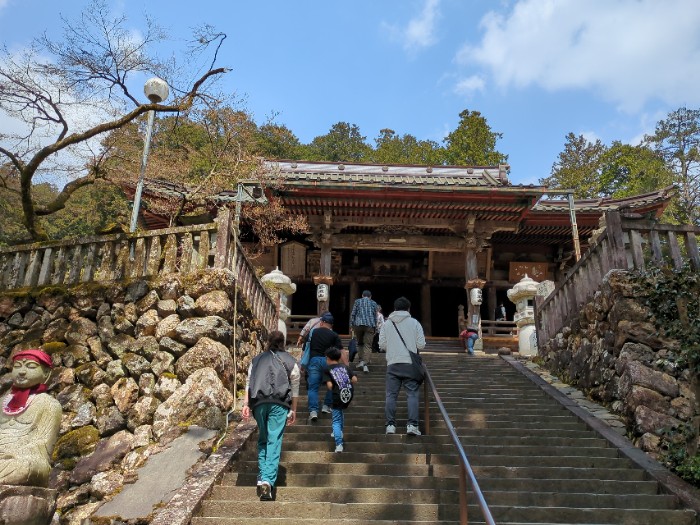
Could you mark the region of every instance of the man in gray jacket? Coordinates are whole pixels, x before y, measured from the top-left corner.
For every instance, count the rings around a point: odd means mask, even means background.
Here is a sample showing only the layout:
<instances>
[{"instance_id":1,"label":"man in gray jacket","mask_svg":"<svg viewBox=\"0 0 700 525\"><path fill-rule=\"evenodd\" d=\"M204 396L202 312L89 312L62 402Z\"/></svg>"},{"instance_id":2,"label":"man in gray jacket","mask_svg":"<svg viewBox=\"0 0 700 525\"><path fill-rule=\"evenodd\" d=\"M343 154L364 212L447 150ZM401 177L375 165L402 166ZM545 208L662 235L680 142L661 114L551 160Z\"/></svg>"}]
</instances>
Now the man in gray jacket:
<instances>
[{"instance_id":1,"label":"man in gray jacket","mask_svg":"<svg viewBox=\"0 0 700 525\"><path fill-rule=\"evenodd\" d=\"M386 434L394 434L396 430L395 418L397 397L402 386L406 389L408 409L407 434L417 436L421 435L419 428L419 392L420 384L413 378L411 357L408 352L417 352L425 347L425 338L423 328L417 320L411 317L409 312L411 304L406 297L400 297L394 301L394 311L389 315L380 332L378 345L380 349L386 351L387 368L386 379L385 420Z\"/></svg>"}]
</instances>

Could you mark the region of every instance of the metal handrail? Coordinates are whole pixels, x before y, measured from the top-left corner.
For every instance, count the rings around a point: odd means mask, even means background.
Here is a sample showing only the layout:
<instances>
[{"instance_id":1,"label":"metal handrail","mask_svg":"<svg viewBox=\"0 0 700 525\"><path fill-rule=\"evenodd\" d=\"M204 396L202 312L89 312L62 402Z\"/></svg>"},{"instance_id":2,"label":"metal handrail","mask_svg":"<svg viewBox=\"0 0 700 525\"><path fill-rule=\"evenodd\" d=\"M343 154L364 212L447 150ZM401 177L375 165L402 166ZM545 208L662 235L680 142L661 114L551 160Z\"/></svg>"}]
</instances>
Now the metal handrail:
<instances>
[{"instance_id":1,"label":"metal handrail","mask_svg":"<svg viewBox=\"0 0 700 525\"><path fill-rule=\"evenodd\" d=\"M460 465L459 485L460 499L460 521L461 525L468 525L467 504L467 475L476 497L486 525L496 525L482 492L479 486L466 454L448 414L442 402L436 387L426 366L423 365L425 370L424 393L424 423L426 435L430 435L429 387L432 391L433 397L438 406L444 420L453 443L457 448Z\"/></svg>"}]
</instances>

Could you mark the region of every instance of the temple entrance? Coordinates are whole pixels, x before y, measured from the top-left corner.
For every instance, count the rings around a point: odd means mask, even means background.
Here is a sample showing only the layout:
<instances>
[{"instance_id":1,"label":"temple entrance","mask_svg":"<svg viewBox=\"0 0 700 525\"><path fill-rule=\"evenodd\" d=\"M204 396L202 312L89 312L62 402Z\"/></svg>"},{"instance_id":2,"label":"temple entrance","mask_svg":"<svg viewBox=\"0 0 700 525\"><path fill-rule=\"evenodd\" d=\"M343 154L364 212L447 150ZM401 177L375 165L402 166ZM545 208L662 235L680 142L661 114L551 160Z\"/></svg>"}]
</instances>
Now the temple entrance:
<instances>
[{"instance_id":1,"label":"temple entrance","mask_svg":"<svg viewBox=\"0 0 700 525\"><path fill-rule=\"evenodd\" d=\"M432 336L437 337L457 337L459 333L458 324L458 309L459 305L467 306L467 297L464 288L453 286L447 287L431 287L431 300Z\"/></svg>"},{"instance_id":2,"label":"temple entrance","mask_svg":"<svg viewBox=\"0 0 700 525\"><path fill-rule=\"evenodd\" d=\"M422 322L421 316L420 297L420 285L416 284L394 283L383 283L375 282L369 285L361 284L359 288L360 295L364 289L370 290L372 294L372 299L382 307L382 312L385 318L393 311L393 305L395 300L399 297L404 296L411 302L411 308L410 312L413 317ZM352 308L353 301L359 297L351 298L350 308Z\"/></svg>"},{"instance_id":3,"label":"temple entrance","mask_svg":"<svg viewBox=\"0 0 700 525\"><path fill-rule=\"evenodd\" d=\"M349 322L350 310L354 299L349 297L349 285L345 284L335 284L331 288L329 311L334 315L334 330L341 334L345 334L349 333ZM316 316L318 305L316 297L316 286L312 283L298 283L297 290L292 297L293 304L292 309L294 314Z\"/></svg>"}]
</instances>

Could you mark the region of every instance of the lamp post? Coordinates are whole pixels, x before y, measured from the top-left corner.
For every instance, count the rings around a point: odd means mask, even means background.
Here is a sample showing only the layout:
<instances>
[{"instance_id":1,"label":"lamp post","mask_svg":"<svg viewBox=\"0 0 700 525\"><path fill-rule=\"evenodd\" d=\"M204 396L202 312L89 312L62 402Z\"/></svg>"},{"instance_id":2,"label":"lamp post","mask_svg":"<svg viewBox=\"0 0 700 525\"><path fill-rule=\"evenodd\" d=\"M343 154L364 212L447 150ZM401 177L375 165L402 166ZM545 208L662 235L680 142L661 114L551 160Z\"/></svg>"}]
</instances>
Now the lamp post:
<instances>
[{"instance_id":1,"label":"lamp post","mask_svg":"<svg viewBox=\"0 0 700 525\"><path fill-rule=\"evenodd\" d=\"M233 271L236 272L238 267L238 245L240 237L240 219L242 202L254 202L260 204L264 204L268 202L262 188L257 182L241 180L237 184L237 189L235 199L235 207L234 228L235 236L233 254ZM238 274L236 274L236 278L234 282L233 327L233 354L234 370L237 370L238 356L237 322L238 300ZM234 373L233 400L233 406L232 411L235 411L237 407L237 389Z\"/></svg>"},{"instance_id":2,"label":"lamp post","mask_svg":"<svg viewBox=\"0 0 700 525\"><path fill-rule=\"evenodd\" d=\"M147 126L143 153L140 171L135 194L130 227L130 232L134 232L136 228L140 206L148 155L149 154L152 131L154 121L155 111L151 109L148 114ZM144 92L151 103L160 103L167 99L169 92L168 84L163 80L157 77L154 77L146 81L144 88Z\"/></svg>"}]
</instances>

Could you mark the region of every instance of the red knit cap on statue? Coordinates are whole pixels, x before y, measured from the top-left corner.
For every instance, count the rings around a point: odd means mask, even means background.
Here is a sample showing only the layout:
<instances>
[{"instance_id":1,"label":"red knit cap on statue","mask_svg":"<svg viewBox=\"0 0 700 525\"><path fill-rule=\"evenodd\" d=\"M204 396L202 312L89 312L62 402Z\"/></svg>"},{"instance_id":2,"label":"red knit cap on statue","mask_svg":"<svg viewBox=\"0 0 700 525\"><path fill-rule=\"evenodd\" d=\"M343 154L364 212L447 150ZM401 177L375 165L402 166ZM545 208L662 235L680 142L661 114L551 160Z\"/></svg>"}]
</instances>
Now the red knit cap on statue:
<instances>
[{"instance_id":1,"label":"red knit cap on statue","mask_svg":"<svg viewBox=\"0 0 700 525\"><path fill-rule=\"evenodd\" d=\"M18 352L12 357L13 361L19 359L28 359L39 363L51 369L53 365L51 357L47 353L40 349L26 349Z\"/></svg>"},{"instance_id":2,"label":"red knit cap on statue","mask_svg":"<svg viewBox=\"0 0 700 525\"><path fill-rule=\"evenodd\" d=\"M47 391L47 385L43 383L30 388L20 388L13 386L7 396L3 399L2 406L3 412L7 415L14 416L19 414L26 410L34 397L36 395ZM39 349L27 349L16 353L12 358L13 362L19 359L34 361L48 368L52 368L52 359L47 353Z\"/></svg>"}]
</instances>

